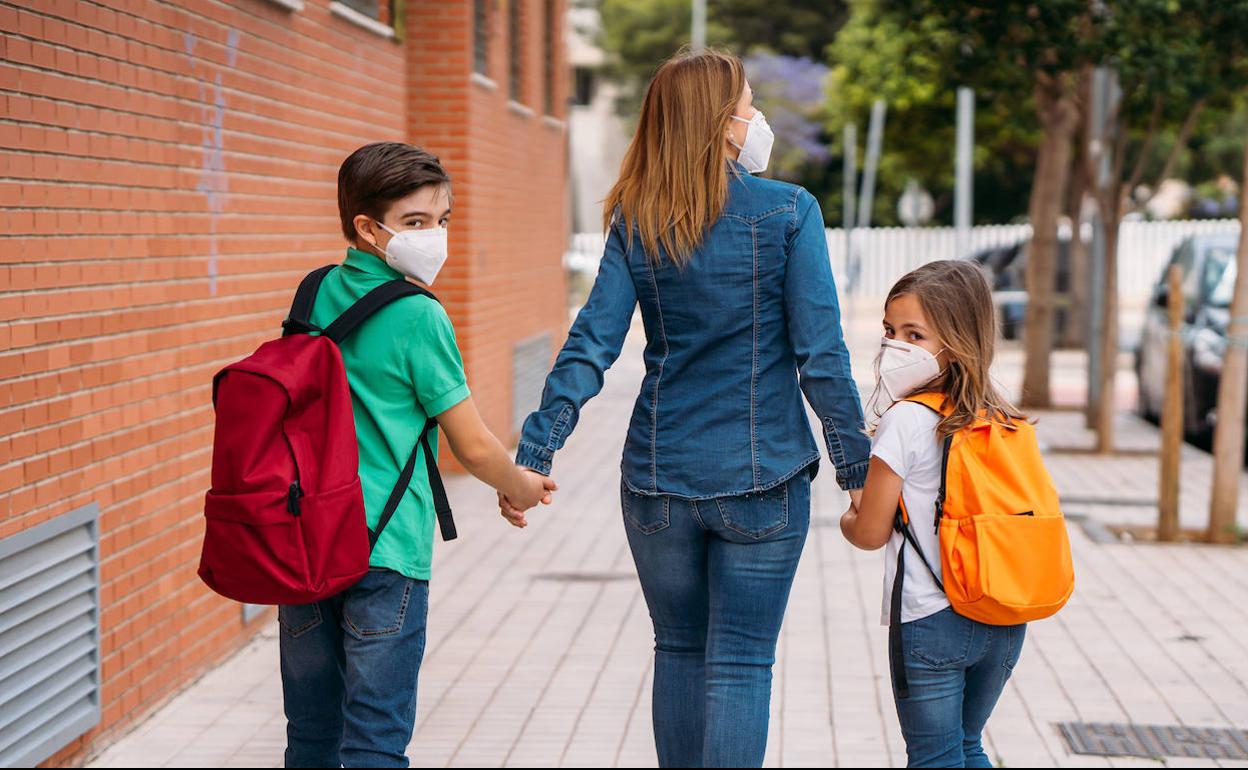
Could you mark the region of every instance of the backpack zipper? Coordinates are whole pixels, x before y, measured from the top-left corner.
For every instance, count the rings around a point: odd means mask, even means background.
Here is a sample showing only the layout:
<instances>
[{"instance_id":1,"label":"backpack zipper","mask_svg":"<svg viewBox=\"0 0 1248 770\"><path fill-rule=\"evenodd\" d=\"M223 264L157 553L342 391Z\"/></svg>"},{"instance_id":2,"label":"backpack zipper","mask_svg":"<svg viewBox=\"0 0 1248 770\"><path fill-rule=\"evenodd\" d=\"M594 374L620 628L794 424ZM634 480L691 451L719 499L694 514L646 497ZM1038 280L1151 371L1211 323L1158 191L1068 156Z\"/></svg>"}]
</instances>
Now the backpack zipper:
<instances>
[{"instance_id":1,"label":"backpack zipper","mask_svg":"<svg viewBox=\"0 0 1248 770\"><path fill-rule=\"evenodd\" d=\"M290 513L296 517L300 517L302 513L301 509L300 500L304 495L300 482L300 476L297 459L292 444L283 427L282 435L290 451L293 465L295 470L295 479L288 488L286 509Z\"/></svg>"}]
</instances>

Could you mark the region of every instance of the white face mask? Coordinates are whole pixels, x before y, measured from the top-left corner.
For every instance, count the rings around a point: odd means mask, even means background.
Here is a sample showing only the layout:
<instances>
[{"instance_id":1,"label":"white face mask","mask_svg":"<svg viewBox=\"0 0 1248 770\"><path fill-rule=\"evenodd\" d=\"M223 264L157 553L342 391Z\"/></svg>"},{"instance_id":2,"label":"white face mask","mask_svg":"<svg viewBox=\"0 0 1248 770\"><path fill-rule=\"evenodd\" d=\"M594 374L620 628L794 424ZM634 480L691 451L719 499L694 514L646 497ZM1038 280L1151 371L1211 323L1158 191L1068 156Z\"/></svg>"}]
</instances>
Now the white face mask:
<instances>
[{"instance_id":1,"label":"white face mask","mask_svg":"<svg viewBox=\"0 0 1248 770\"><path fill-rule=\"evenodd\" d=\"M388 265L404 275L415 279L431 286L448 258L448 229L441 226L429 229L395 231L379 222L377 224L393 236L388 243L385 250L385 258Z\"/></svg>"},{"instance_id":2,"label":"white face mask","mask_svg":"<svg viewBox=\"0 0 1248 770\"><path fill-rule=\"evenodd\" d=\"M731 116L733 120L748 123L746 138L743 145L737 145L730 136L729 141L740 150L739 161L749 173L759 173L766 170L774 142L774 134L761 111L756 111L752 118L748 120L735 115Z\"/></svg>"},{"instance_id":3,"label":"white face mask","mask_svg":"<svg viewBox=\"0 0 1248 770\"><path fill-rule=\"evenodd\" d=\"M900 340L884 338L881 344L881 354L878 367L879 378L889 398L894 402L903 399L920 387L940 375L941 369L936 357L931 353L916 345Z\"/></svg>"}]
</instances>

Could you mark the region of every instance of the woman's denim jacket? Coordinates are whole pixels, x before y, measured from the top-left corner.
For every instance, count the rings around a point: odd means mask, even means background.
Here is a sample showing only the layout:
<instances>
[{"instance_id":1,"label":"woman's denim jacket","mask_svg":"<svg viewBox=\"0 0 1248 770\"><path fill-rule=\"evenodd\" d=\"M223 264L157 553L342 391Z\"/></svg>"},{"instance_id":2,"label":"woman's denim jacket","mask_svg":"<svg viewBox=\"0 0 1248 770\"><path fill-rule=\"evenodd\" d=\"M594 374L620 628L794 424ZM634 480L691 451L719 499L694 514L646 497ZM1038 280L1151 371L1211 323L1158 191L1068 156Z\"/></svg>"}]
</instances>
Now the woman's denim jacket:
<instances>
[{"instance_id":1,"label":"woman's denim jacket","mask_svg":"<svg viewBox=\"0 0 1248 770\"><path fill-rule=\"evenodd\" d=\"M849 490L863 486L869 459L860 396L851 374L820 209L814 197L800 187L747 175L739 164L732 163L726 208L682 270L666 258L657 263L647 256L636 233L630 240L619 217L610 229L596 281L545 384L540 408L526 419L517 456L518 464L549 475L554 454L575 428L582 406L601 390L604 372L617 360L638 302L646 336L646 373L634 409L622 460L623 483L635 493L702 499L769 490L818 462L818 453L799 391L799 383L819 420L839 485Z\"/></svg>"}]
</instances>

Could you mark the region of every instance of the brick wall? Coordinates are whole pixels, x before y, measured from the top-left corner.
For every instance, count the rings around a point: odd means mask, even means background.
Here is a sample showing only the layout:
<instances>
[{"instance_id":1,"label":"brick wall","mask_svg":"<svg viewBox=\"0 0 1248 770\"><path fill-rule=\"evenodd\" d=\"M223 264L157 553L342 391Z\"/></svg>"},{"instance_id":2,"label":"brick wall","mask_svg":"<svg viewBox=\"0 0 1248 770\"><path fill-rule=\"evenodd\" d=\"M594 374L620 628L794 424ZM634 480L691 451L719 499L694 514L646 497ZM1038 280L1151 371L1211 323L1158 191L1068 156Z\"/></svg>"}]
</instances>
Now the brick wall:
<instances>
[{"instance_id":1,"label":"brick wall","mask_svg":"<svg viewBox=\"0 0 1248 770\"><path fill-rule=\"evenodd\" d=\"M269 0L0 0L0 537L8 536L92 501L101 505L103 723L53 759L75 763L250 637L237 605L210 594L195 577L212 440L211 374L274 334L298 279L308 268L341 259L334 190L337 166L349 151L370 140L410 139L444 157L457 184L450 264L435 288L449 307L465 352L472 385L490 426L509 439L511 344L546 330L560 343L566 320L561 262L566 230L564 129L542 117L540 22L529 25L526 52L530 116L508 109L504 69L494 90L470 78L472 2L406 0L406 41L391 41L330 12L328 0L308 0L295 12ZM505 67L505 3L495 1L492 67ZM543 18L543 0L523 0L531 21ZM560 66L558 110L567 80Z\"/></svg>"}]
</instances>

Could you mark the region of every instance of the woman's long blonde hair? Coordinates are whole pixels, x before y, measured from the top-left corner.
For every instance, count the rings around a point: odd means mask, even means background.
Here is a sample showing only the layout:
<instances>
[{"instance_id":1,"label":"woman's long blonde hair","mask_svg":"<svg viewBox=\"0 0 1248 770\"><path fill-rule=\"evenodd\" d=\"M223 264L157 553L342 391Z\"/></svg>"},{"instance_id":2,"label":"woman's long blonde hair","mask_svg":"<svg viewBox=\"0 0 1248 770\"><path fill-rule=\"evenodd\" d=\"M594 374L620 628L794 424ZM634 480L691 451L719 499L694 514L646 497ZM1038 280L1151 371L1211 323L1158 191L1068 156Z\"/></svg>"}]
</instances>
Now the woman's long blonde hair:
<instances>
[{"instance_id":1,"label":"woman's long blonde hair","mask_svg":"<svg viewBox=\"0 0 1248 770\"><path fill-rule=\"evenodd\" d=\"M663 252L679 267L686 265L710 226L722 215L728 189L725 135L747 81L739 58L713 49L696 52L683 51L661 65L646 92L637 129L622 161L620 176L604 201L604 229L609 229L618 209L631 239L634 227L639 233L647 255L657 261Z\"/></svg>"},{"instance_id":2,"label":"woman's long blonde hair","mask_svg":"<svg viewBox=\"0 0 1248 770\"><path fill-rule=\"evenodd\" d=\"M952 410L938 425L937 433L943 438L982 419L1008 423L1015 420L1027 420L1026 416L999 393L990 376L997 336L996 317L991 291L985 274L977 264L964 260L941 260L924 265L901 278L890 291L885 306L899 296L909 294L917 299L930 326L943 342L946 362L940 376L921 391L941 393Z\"/></svg>"}]
</instances>

